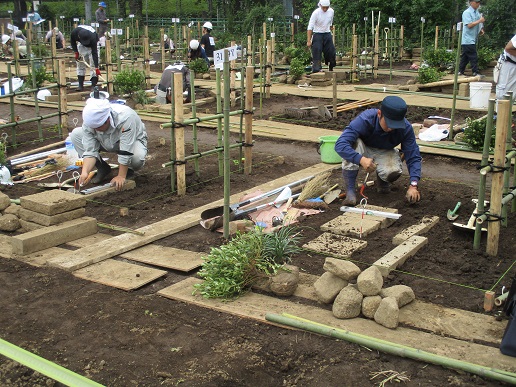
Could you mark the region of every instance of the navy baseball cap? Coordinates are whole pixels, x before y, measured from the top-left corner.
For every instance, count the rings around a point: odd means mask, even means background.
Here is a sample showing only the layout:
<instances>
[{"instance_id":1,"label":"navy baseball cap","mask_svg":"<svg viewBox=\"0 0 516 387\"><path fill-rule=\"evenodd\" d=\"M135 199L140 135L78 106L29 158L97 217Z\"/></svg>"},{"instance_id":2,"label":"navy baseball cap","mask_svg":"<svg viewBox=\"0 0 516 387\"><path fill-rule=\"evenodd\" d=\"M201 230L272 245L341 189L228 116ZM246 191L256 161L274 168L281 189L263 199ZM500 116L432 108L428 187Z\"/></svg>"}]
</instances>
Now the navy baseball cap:
<instances>
[{"instance_id":1,"label":"navy baseball cap","mask_svg":"<svg viewBox=\"0 0 516 387\"><path fill-rule=\"evenodd\" d=\"M383 99L380 110L381 110L382 114L386 121L387 125L390 129L402 129L406 127L405 121L405 117L407 110L407 106L405 102L402 98L395 96L388 96Z\"/></svg>"}]
</instances>

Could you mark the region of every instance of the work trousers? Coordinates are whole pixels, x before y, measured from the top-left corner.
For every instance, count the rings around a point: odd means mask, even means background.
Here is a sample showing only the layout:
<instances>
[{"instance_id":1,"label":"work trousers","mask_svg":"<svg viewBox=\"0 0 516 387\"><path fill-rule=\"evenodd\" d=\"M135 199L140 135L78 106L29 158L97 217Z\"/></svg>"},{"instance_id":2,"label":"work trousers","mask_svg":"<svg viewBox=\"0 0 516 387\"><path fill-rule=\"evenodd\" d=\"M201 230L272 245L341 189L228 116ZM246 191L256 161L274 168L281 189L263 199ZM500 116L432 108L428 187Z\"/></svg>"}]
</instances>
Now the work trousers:
<instances>
[{"instance_id":1,"label":"work trousers","mask_svg":"<svg viewBox=\"0 0 516 387\"><path fill-rule=\"evenodd\" d=\"M468 45L461 45L462 50L461 55L459 67L459 73L464 73L465 69L469 61L472 71L474 74L479 72L478 67L478 57L475 43Z\"/></svg>"},{"instance_id":2,"label":"work trousers","mask_svg":"<svg viewBox=\"0 0 516 387\"><path fill-rule=\"evenodd\" d=\"M336 50L333 41L331 33L327 32L328 33L313 33L312 38L312 59L313 63L312 68L312 72L316 72L320 71L322 66L321 63L322 54L324 54L325 63L329 65L330 71L335 67L336 63Z\"/></svg>"},{"instance_id":3,"label":"work trousers","mask_svg":"<svg viewBox=\"0 0 516 387\"><path fill-rule=\"evenodd\" d=\"M355 150L360 154L368 158L372 158L377 165L376 171L378 175L382 180L391 182L397 179L401 174L403 170L399 150L395 148L393 149L382 149L370 147L364 144L365 143L359 138L356 143ZM359 170L359 165L343 160L342 165L342 170Z\"/></svg>"}]
</instances>

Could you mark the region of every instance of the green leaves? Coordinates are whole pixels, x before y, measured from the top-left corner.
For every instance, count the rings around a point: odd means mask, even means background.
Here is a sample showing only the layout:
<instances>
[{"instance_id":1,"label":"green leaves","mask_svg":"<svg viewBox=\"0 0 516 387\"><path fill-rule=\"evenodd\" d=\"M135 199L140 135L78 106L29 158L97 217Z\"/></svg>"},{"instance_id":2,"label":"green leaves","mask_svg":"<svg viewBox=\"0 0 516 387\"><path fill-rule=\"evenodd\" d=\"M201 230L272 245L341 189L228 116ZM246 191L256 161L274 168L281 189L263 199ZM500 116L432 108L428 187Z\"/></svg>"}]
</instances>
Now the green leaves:
<instances>
[{"instance_id":1,"label":"green leaves","mask_svg":"<svg viewBox=\"0 0 516 387\"><path fill-rule=\"evenodd\" d=\"M194 293L198 290L205 298L217 298L228 299L238 296L248 289L258 278L274 275L281 266L294 254L301 250L297 245L300 241L299 233L292 225L281 229L276 233L264 233L258 228L251 232L243 234L237 234L229 243L217 248L213 248L208 256L203 258L205 260L198 274L204 281L199 284L194 285L195 289Z\"/></svg>"},{"instance_id":2,"label":"green leaves","mask_svg":"<svg viewBox=\"0 0 516 387\"><path fill-rule=\"evenodd\" d=\"M201 58L197 58L197 59L192 60L189 65L189 69L196 73L197 74L203 74L208 72L209 70L208 66L205 60Z\"/></svg>"},{"instance_id":3,"label":"green leaves","mask_svg":"<svg viewBox=\"0 0 516 387\"><path fill-rule=\"evenodd\" d=\"M114 84L116 91L120 94L131 94L140 89L144 89L145 75L143 71L141 71L131 68L120 71L115 77L114 80Z\"/></svg>"},{"instance_id":4,"label":"green leaves","mask_svg":"<svg viewBox=\"0 0 516 387\"><path fill-rule=\"evenodd\" d=\"M437 69L433 67L420 67L418 70L418 74L417 81L418 83L423 84L434 82L441 80L444 76L446 72L442 72Z\"/></svg>"},{"instance_id":5,"label":"green leaves","mask_svg":"<svg viewBox=\"0 0 516 387\"><path fill-rule=\"evenodd\" d=\"M478 120L472 120L469 116L466 120L467 126L464 131L463 141L467 143L473 150L482 150L484 145L486 127L487 123L487 118L483 118ZM495 143L495 130L494 126L491 135L490 148L493 148Z\"/></svg>"}]
</instances>

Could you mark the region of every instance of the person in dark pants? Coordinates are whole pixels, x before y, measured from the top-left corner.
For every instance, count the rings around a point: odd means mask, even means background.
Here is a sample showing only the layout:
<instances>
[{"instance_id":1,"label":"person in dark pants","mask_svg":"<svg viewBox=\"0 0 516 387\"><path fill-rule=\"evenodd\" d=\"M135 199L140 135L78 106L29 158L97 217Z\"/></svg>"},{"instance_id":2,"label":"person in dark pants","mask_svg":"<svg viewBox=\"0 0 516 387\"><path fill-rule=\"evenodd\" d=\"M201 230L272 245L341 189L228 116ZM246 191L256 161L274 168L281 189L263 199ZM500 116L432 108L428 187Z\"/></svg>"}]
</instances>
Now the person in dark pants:
<instances>
[{"instance_id":1,"label":"person in dark pants","mask_svg":"<svg viewBox=\"0 0 516 387\"><path fill-rule=\"evenodd\" d=\"M387 96L382 102L380 109L367 109L352 121L344 130L336 142L335 151L343 158L342 170L346 193L346 197L343 204L349 206L355 206L357 202L355 186L359 168L360 166L368 173L376 172L379 192L385 194L390 193L390 184L398 179L402 173L402 161L397 146L401 144L401 147L410 177L406 198L409 203L417 203L420 199L420 193L418 189L418 184L421 177L421 165L422 159L412 126L405 117L407 110L407 106L404 100L397 96Z\"/></svg>"},{"instance_id":2,"label":"person in dark pants","mask_svg":"<svg viewBox=\"0 0 516 387\"><path fill-rule=\"evenodd\" d=\"M191 100L190 75L190 70L181 62L177 62L172 65L167 66L163 72L159 83L155 86L156 100L157 103L162 104L171 103L171 93L172 73L183 73L183 102L188 104Z\"/></svg>"},{"instance_id":3,"label":"person in dark pants","mask_svg":"<svg viewBox=\"0 0 516 387\"><path fill-rule=\"evenodd\" d=\"M330 29L333 23L334 11L330 6L330 0L320 0L319 4L319 8L312 13L307 29L307 47L311 48L312 54L312 72L315 73L321 71L321 54L324 54L325 61L329 66L329 70L332 71L336 64L336 52Z\"/></svg>"},{"instance_id":4,"label":"person in dark pants","mask_svg":"<svg viewBox=\"0 0 516 387\"><path fill-rule=\"evenodd\" d=\"M96 32L91 26L84 25L80 25L71 32L71 44L77 63L77 71L79 87L78 87L77 91L82 91L84 87L85 76L86 72L86 63L89 64L91 75L91 82L92 88L98 84L98 76L101 74L99 68L99 58L97 44L99 38ZM83 56L83 61L79 60L80 56Z\"/></svg>"},{"instance_id":5,"label":"person in dark pants","mask_svg":"<svg viewBox=\"0 0 516 387\"><path fill-rule=\"evenodd\" d=\"M103 1L98 4L99 6L95 13L96 17L96 20L99 25L99 29L98 33L99 37L103 37L108 29L108 24L110 20L107 17L105 11L106 5L107 4Z\"/></svg>"},{"instance_id":6,"label":"person in dark pants","mask_svg":"<svg viewBox=\"0 0 516 387\"><path fill-rule=\"evenodd\" d=\"M462 33L461 48L462 49L459 67L459 75L464 75L464 72L469 61L471 65L473 76L479 75L477 50L476 46L478 35L483 35L484 33L483 24L485 20L482 14L477 11L480 6L480 0L469 0L469 7L463 12L462 17L463 29Z\"/></svg>"},{"instance_id":7,"label":"person in dark pants","mask_svg":"<svg viewBox=\"0 0 516 387\"><path fill-rule=\"evenodd\" d=\"M201 38L200 43L201 46L204 50L211 63L213 60L213 55L215 48L215 41L213 36L211 36L211 32L213 28L212 23L206 21L203 25L203 34Z\"/></svg>"}]
</instances>

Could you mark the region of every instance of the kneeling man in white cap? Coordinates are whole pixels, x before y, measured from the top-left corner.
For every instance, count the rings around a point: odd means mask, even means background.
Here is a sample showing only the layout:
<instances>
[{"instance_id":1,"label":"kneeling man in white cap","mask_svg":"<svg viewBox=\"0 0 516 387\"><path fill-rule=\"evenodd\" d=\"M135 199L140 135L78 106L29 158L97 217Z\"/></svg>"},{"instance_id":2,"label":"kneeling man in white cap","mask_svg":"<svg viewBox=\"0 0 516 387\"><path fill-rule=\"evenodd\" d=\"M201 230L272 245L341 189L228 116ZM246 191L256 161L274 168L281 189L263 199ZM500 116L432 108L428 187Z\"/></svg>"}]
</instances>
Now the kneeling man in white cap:
<instances>
[{"instance_id":1,"label":"kneeling man in white cap","mask_svg":"<svg viewBox=\"0 0 516 387\"><path fill-rule=\"evenodd\" d=\"M126 180L143 167L147 153L147 135L145 126L135 111L124 105L112 104L106 99L89 98L83 111L83 126L75 128L71 134L71 138L79 157L83 157L83 164L79 184L83 184L87 179L89 173L96 167L98 172L91 181L96 184L105 180L111 172L111 168L107 162L102 159L100 152L104 151L118 153L118 175L112 178L110 182L117 190L121 190Z\"/></svg>"}]
</instances>

